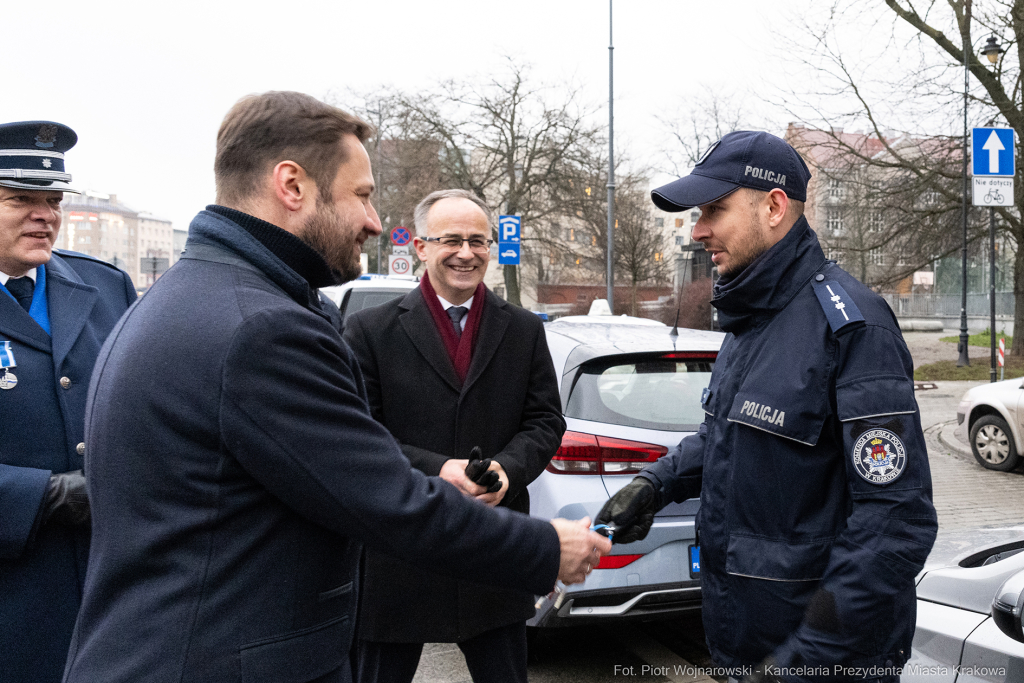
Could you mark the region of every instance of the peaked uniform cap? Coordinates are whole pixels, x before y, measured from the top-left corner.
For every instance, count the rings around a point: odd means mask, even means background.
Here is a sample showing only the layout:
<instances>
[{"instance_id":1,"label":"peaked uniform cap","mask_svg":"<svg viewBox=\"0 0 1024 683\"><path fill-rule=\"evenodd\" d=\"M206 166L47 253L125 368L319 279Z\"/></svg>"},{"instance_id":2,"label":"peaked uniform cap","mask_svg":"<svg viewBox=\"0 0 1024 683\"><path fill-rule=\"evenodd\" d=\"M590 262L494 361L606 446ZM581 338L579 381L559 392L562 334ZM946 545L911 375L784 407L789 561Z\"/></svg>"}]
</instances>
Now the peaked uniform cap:
<instances>
[{"instance_id":1,"label":"peaked uniform cap","mask_svg":"<svg viewBox=\"0 0 1024 683\"><path fill-rule=\"evenodd\" d=\"M11 188L44 191L78 192L69 186L72 177L65 169L64 154L77 143L77 135L69 126L49 121L29 121L0 124L0 186Z\"/></svg>"},{"instance_id":2,"label":"peaked uniform cap","mask_svg":"<svg viewBox=\"0 0 1024 683\"><path fill-rule=\"evenodd\" d=\"M724 136L712 145L697 163L691 174L651 191L652 200L659 209L669 212L681 211L717 201L741 187L765 191L781 189L793 200L806 201L806 191L811 175L805 162L792 146L780 138L762 131L735 131Z\"/></svg>"}]
</instances>

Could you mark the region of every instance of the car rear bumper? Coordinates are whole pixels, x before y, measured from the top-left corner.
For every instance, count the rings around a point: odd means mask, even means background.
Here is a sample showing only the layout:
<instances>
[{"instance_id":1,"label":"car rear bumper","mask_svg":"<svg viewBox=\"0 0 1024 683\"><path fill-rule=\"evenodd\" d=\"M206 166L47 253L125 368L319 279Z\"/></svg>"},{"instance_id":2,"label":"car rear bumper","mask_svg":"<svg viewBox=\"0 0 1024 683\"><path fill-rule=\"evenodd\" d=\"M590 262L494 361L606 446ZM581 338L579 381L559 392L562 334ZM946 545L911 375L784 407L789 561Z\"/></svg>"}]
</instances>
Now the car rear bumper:
<instances>
[{"instance_id":1,"label":"car rear bumper","mask_svg":"<svg viewBox=\"0 0 1024 683\"><path fill-rule=\"evenodd\" d=\"M701 590L699 580L685 582L591 591L570 592L559 609L554 609L553 600L546 600L535 616L526 624L537 627L558 627L600 623L605 623L609 620L634 619L640 620L668 616L701 608Z\"/></svg>"}]
</instances>

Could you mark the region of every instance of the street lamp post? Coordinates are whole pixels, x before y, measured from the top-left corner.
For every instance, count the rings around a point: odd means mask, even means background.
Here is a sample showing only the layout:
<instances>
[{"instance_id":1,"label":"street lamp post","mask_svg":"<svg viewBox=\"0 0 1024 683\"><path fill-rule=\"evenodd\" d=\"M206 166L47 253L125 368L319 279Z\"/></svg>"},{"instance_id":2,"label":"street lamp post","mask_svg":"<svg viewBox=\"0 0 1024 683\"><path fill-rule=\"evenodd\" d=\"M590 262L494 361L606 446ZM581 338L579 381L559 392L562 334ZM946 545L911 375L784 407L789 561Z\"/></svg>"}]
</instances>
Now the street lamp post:
<instances>
[{"instance_id":1,"label":"street lamp post","mask_svg":"<svg viewBox=\"0 0 1024 683\"><path fill-rule=\"evenodd\" d=\"M614 209L615 183L614 178L614 161L613 142L614 136L613 119L613 65L612 0L609 0L609 143L609 174L607 188L607 297L609 309L614 315L614 230L615 226Z\"/></svg>"},{"instance_id":2,"label":"street lamp post","mask_svg":"<svg viewBox=\"0 0 1024 683\"><path fill-rule=\"evenodd\" d=\"M958 367L969 366L968 343L969 339L966 308L967 304L967 252L968 244L967 225L969 182L968 173L968 102L969 80L969 64L973 52L969 32L963 34L964 81L963 102L963 157L962 164L963 186L962 209L962 295L960 335L958 348L959 352ZM965 25L969 26L970 18L970 3L966 4Z\"/></svg>"}]
</instances>

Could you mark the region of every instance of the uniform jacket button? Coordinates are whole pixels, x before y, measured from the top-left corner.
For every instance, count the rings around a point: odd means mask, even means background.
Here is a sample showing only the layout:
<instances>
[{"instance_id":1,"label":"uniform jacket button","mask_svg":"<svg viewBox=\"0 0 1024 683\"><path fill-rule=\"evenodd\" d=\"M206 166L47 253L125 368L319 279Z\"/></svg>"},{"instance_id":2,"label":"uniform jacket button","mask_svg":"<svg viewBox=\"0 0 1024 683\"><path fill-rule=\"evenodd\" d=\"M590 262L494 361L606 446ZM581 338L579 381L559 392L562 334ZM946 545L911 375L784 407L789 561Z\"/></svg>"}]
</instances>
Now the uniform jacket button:
<instances>
[{"instance_id":1,"label":"uniform jacket button","mask_svg":"<svg viewBox=\"0 0 1024 683\"><path fill-rule=\"evenodd\" d=\"M76 447L76 451L79 456L84 456L85 454L85 450L86 450L84 442L79 442Z\"/></svg>"},{"instance_id":2,"label":"uniform jacket button","mask_svg":"<svg viewBox=\"0 0 1024 683\"><path fill-rule=\"evenodd\" d=\"M815 275L815 281L820 282L824 280L824 275L820 273Z\"/></svg>"},{"instance_id":3,"label":"uniform jacket button","mask_svg":"<svg viewBox=\"0 0 1024 683\"><path fill-rule=\"evenodd\" d=\"M69 389L72 383L69 377L63 376L65 377L61 377L59 381L62 388Z\"/></svg>"}]
</instances>

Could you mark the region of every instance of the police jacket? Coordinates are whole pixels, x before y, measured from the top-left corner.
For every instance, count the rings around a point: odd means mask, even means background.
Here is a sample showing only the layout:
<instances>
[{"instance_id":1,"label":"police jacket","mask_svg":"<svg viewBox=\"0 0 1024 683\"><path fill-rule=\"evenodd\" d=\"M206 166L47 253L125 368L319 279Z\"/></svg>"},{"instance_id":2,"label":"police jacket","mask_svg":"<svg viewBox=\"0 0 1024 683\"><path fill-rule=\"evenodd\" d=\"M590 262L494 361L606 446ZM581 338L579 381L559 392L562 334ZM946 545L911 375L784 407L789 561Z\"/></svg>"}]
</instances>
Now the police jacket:
<instances>
[{"instance_id":1,"label":"police jacket","mask_svg":"<svg viewBox=\"0 0 1024 683\"><path fill-rule=\"evenodd\" d=\"M93 543L83 600L67 660L65 682L290 682L346 683L352 679L348 657L359 593L358 566L362 543L464 576L486 576L491 581L541 593L552 587L559 565L559 538L549 523L468 501L451 485L411 469L398 444L370 414L358 364L319 303L311 284L232 219L206 210L193 221L185 253L122 320L99 356L86 412L86 444L91 453L89 489L93 505ZM279 229L278 243L291 237Z\"/></svg>"},{"instance_id":2,"label":"police jacket","mask_svg":"<svg viewBox=\"0 0 1024 683\"><path fill-rule=\"evenodd\" d=\"M91 372L103 341L137 295L127 273L87 255L54 250L51 260L43 266L50 327L49 335L7 292L0 292L0 347L7 347L4 364L15 363L8 371L18 379L15 385L0 391L0 678L7 683L42 683L59 681L81 596L89 544L89 529L37 523L50 474L88 468L84 440L84 411Z\"/></svg>"},{"instance_id":3,"label":"police jacket","mask_svg":"<svg viewBox=\"0 0 1024 683\"><path fill-rule=\"evenodd\" d=\"M926 449L912 383L912 362L894 316L883 300L824 256L814 233L802 217L784 238L734 278L717 284L713 301L726 335L703 401L706 417L698 432L640 475L654 482L664 503L702 497L697 521L701 546L703 609L707 639L715 662L727 666L754 665L769 655L795 673L821 674L828 667L827 680L843 680L832 667L899 666L908 659L916 618L915 579L930 551L937 528Z\"/></svg>"}]
</instances>

